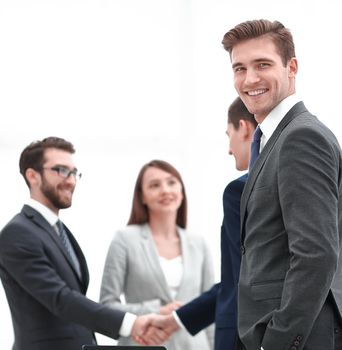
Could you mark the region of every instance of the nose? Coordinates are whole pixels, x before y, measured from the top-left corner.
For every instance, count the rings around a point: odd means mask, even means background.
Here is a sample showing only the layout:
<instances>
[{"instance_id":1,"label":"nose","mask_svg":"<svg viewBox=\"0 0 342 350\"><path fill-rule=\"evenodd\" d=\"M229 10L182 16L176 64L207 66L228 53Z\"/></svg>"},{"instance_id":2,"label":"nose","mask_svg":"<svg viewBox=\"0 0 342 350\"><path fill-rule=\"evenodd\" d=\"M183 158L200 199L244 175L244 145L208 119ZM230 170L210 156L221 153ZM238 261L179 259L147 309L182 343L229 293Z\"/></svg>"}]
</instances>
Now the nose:
<instances>
[{"instance_id":1,"label":"nose","mask_svg":"<svg viewBox=\"0 0 342 350\"><path fill-rule=\"evenodd\" d=\"M253 85L254 84L260 81L260 78L257 71L254 69L249 69L246 71L245 80L245 84Z\"/></svg>"},{"instance_id":2,"label":"nose","mask_svg":"<svg viewBox=\"0 0 342 350\"><path fill-rule=\"evenodd\" d=\"M77 182L76 175L74 174L70 174L64 181L69 184L73 185L75 187Z\"/></svg>"},{"instance_id":3,"label":"nose","mask_svg":"<svg viewBox=\"0 0 342 350\"><path fill-rule=\"evenodd\" d=\"M162 183L161 186L161 191L162 193L169 192L170 190L170 186L166 183Z\"/></svg>"}]
</instances>

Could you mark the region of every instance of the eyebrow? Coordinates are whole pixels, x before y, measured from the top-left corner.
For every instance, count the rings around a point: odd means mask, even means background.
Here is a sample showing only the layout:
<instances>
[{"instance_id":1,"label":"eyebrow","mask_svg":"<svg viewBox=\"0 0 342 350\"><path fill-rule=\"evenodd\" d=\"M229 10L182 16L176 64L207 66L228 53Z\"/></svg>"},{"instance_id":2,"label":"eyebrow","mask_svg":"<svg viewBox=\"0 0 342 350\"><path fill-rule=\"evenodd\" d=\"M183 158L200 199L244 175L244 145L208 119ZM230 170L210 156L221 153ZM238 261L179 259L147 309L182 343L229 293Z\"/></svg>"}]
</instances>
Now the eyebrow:
<instances>
[{"instance_id":1,"label":"eyebrow","mask_svg":"<svg viewBox=\"0 0 342 350\"><path fill-rule=\"evenodd\" d=\"M169 176L161 179L159 178L155 178L147 179L148 184L149 183L155 181L163 181L164 179L167 180L173 179L177 179L176 176L172 175Z\"/></svg>"},{"instance_id":2,"label":"eyebrow","mask_svg":"<svg viewBox=\"0 0 342 350\"><path fill-rule=\"evenodd\" d=\"M269 58L259 58L254 60L253 59L252 63L262 63L260 62L274 63L274 60L273 60ZM244 66L244 64L240 62L237 62L232 65L232 67L233 69L237 67Z\"/></svg>"}]
</instances>

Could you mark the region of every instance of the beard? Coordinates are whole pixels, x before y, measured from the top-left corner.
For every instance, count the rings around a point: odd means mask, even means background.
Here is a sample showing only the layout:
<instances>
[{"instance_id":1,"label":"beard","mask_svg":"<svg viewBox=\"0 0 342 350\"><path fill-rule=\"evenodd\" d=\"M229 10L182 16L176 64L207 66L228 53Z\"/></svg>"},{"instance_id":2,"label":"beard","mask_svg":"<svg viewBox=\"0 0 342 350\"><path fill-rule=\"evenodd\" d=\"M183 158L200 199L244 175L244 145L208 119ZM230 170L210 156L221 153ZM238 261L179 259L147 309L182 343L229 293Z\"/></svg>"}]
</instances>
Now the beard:
<instances>
[{"instance_id":1,"label":"beard","mask_svg":"<svg viewBox=\"0 0 342 350\"><path fill-rule=\"evenodd\" d=\"M58 192L58 188L61 187L61 183L55 187L54 187L47 182L43 177L42 180L41 191L44 195L49 201L56 209L65 209L70 207L72 203L71 199L69 200L65 200L60 196Z\"/></svg>"}]
</instances>

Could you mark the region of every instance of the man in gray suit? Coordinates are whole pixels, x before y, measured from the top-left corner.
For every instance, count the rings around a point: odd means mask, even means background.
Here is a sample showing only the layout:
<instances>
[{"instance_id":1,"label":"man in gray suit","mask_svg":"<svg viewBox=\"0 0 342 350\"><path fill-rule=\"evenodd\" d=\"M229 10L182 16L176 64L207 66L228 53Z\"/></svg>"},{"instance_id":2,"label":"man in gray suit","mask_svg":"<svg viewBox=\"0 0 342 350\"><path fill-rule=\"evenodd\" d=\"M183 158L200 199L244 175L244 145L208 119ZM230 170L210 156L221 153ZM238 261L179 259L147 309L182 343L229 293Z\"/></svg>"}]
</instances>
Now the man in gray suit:
<instances>
[{"instance_id":1,"label":"man in gray suit","mask_svg":"<svg viewBox=\"0 0 342 350\"><path fill-rule=\"evenodd\" d=\"M239 24L225 34L222 42L225 49L229 52L233 70L235 88L250 112L254 114L262 134L260 141L260 154L250 171L241 201L241 241L242 261L239 285L238 325L241 342L238 349L259 350L319 350L342 349L341 329L342 299L341 242L342 224L341 216L342 204L342 164L341 149L333 133L308 111L295 92L295 79L298 67L292 36L289 30L277 21L255 20Z\"/></svg>"}]
</instances>

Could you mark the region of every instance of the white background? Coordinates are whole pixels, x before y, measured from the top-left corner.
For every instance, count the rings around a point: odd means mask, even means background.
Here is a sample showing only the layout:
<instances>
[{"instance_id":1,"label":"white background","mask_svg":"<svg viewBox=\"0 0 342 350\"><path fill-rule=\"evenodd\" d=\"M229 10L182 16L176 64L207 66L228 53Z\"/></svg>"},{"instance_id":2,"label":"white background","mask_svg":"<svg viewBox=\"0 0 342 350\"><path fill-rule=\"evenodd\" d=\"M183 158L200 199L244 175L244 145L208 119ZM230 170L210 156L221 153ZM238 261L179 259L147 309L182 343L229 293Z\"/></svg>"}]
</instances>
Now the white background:
<instances>
[{"instance_id":1,"label":"white background","mask_svg":"<svg viewBox=\"0 0 342 350\"><path fill-rule=\"evenodd\" d=\"M156 158L167 160L177 167L183 176L189 201L189 229L205 237L213 252L217 280L219 276L219 240L222 215L221 196L226 184L239 175L234 167L234 160L227 155L226 118L227 107L236 95L232 85L232 77L228 53L223 50L221 43L224 33L241 21L262 18L280 21L291 29L294 36L299 64L297 87L308 109L334 130L338 138L342 139L340 102L342 76L341 69L341 10L339 1L281 1L175 0L0 0L0 162L1 166L0 189L0 228L19 210L29 193L18 171L19 152L31 141L54 135L63 137L73 142L77 150L78 164L84 175L75 193L73 207L61 213L62 218L77 238L87 258L91 276L88 297L98 300L104 260L113 232L126 224L130 210L134 183L140 167L149 160ZM13 339L11 320L4 292L0 284L0 350L10 349ZM109 338L99 337L100 344L114 344Z\"/></svg>"}]
</instances>

